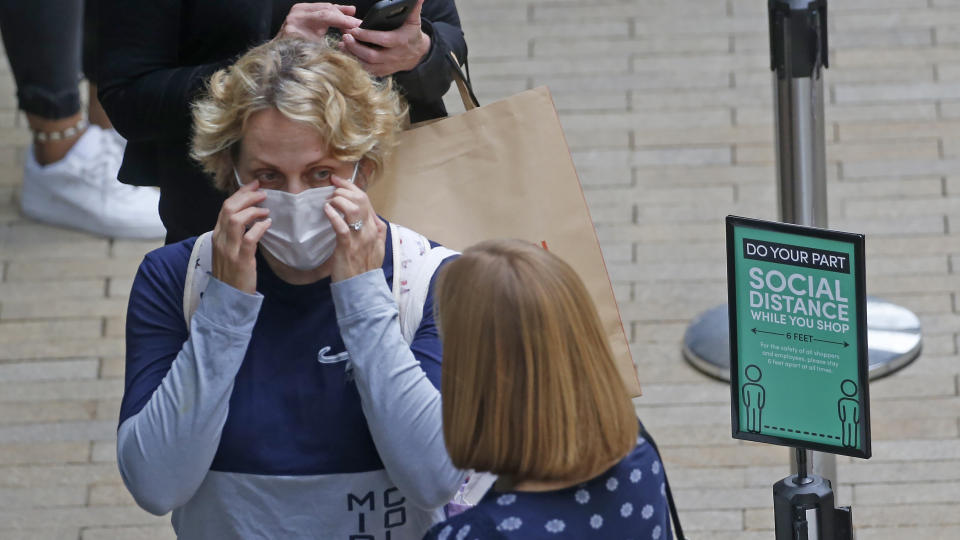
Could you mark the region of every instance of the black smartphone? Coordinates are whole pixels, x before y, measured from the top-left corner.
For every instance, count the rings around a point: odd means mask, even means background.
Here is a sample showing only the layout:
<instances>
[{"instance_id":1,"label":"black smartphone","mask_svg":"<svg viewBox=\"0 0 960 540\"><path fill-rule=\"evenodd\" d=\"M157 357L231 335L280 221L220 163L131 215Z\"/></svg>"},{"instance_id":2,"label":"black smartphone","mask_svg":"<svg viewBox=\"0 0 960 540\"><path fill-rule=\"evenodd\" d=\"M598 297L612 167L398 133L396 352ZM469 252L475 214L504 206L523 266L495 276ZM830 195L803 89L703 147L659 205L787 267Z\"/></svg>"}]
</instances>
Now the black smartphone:
<instances>
[{"instance_id":1,"label":"black smartphone","mask_svg":"<svg viewBox=\"0 0 960 540\"><path fill-rule=\"evenodd\" d=\"M360 28L381 31L390 31L399 28L409 16L410 12L416 4L417 0L380 0L368 9L362 20Z\"/></svg>"}]
</instances>

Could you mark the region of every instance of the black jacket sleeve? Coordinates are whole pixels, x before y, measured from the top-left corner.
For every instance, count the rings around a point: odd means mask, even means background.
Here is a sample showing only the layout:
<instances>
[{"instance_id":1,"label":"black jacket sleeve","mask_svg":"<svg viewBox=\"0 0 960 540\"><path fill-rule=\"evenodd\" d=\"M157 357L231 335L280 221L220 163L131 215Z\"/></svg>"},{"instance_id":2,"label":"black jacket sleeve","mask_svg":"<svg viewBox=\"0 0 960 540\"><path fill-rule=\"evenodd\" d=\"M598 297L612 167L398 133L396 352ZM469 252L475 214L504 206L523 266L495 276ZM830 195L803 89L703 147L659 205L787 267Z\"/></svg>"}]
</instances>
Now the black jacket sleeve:
<instances>
[{"instance_id":1,"label":"black jacket sleeve","mask_svg":"<svg viewBox=\"0 0 960 540\"><path fill-rule=\"evenodd\" d=\"M192 123L189 108L191 102L214 72L229 65L235 58L225 58L216 62L198 65L179 65L179 48L181 25L181 0L151 0L147 2L131 2L127 0L99 0L101 19L98 23L100 79L98 97L117 130L130 141L185 140L189 138Z\"/></svg>"},{"instance_id":2,"label":"black jacket sleeve","mask_svg":"<svg viewBox=\"0 0 960 540\"><path fill-rule=\"evenodd\" d=\"M461 64L466 61L467 47L454 0L425 0L421 14L423 32L431 37L431 48L418 66L412 70L395 74L394 79L403 89L408 99L417 102L439 101L449 88L453 78L450 65L446 58L453 51Z\"/></svg>"}]
</instances>

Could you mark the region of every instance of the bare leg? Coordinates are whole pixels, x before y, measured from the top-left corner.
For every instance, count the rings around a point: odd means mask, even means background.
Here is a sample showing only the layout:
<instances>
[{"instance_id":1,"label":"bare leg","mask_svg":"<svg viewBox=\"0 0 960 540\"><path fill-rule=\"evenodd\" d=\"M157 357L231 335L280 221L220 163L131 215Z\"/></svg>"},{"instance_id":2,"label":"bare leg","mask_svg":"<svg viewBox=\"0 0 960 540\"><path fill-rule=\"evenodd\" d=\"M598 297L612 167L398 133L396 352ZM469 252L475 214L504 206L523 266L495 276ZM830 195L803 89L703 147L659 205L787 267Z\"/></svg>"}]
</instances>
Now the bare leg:
<instances>
[{"instance_id":1,"label":"bare leg","mask_svg":"<svg viewBox=\"0 0 960 540\"><path fill-rule=\"evenodd\" d=\"M35 158L40 165L46 165L62 160L84 132L80 131L74 136L61 140L41 142L35 141L34 148ZM78 112L72 116L60 119L49 119L30 114L26 114L31 130L48 133L61 131L77 124L82 119L82 113Z\"/></svg>"},{"instance_id":2,"label":"bare leg","mask_svg":"<svg viewBox=\"0 0 960 540\"><path fill-rule=\"evenodd\" d=\"M109 129L113 127L112 124L97 97L98 86L91 82L88 83L89 93L89 100L88 115L90 123L99 126L104 129Z\"/></svg>"}]
</instances>

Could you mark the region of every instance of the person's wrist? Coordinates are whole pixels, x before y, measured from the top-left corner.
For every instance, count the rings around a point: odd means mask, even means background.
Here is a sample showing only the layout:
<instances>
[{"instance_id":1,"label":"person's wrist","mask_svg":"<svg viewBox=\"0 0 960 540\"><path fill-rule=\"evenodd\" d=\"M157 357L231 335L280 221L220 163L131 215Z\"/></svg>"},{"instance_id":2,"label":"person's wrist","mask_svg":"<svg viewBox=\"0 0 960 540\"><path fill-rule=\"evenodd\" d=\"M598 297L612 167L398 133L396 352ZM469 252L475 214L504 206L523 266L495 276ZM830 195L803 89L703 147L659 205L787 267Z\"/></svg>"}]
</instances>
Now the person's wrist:
<instances>
[{"instance_id":1,"label":"person's wrist","mask_svg":"<svg viewBox=\"0 0 960 540\"><path fill-rule=\"evenodd\" d=\"M413 70L422 63L430 51L431 45L431 37L421 29L420 32L420 37L417 46L416 62L409 66L408 70Z\"/></svg>"},{"instance_id":2,"label":"person's wrist","mask_svg":"<svg viewBox=\"0 0 960 540\"><path fill-rule=\"evenodd\" d=\"M387 284L382 268L377 268L339 281L331 283L331 293L339 319L354 317L371 309L388 305L396 305L391 291Z\"/></svg>"}]
</instances>

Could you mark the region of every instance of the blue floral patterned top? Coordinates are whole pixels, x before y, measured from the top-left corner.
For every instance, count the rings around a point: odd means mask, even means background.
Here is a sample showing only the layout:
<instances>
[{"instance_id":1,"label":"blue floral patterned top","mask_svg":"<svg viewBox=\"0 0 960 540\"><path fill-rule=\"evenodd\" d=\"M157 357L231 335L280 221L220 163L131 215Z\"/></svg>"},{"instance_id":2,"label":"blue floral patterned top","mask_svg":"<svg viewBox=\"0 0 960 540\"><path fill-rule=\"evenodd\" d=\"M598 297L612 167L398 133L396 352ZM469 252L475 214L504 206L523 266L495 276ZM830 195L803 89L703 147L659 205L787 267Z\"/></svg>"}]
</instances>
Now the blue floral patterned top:
<instances>
[{"instance_id":1,"label":"blue floral patterned top","mask_svg":"<svg viewBox=\"0 0 960 540\"><path fill-rule=\"evenodd\" d=\"M507 540L566 539L589 540L673 540L665 489L665 474L658 456L653 447L640 437L634 450L616 465L604 473L583 484L559 490L542 492L498 492L493 489L474 507L432 527L423 540Z\"/></svg>"}]
</instances>

